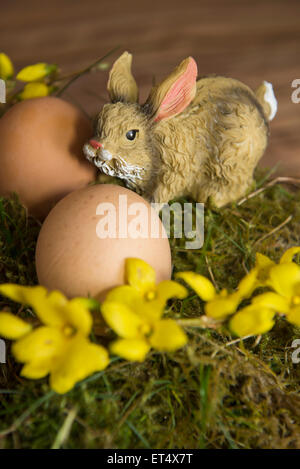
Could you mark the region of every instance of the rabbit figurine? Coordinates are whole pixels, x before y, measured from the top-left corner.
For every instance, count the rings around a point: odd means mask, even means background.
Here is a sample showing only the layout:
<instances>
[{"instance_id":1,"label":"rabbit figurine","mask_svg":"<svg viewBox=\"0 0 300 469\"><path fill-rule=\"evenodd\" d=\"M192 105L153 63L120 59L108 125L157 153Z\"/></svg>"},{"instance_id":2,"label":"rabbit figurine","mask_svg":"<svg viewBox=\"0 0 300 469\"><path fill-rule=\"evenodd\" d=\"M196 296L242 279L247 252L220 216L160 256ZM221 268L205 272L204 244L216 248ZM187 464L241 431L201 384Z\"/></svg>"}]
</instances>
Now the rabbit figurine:
<instances>
[{"instance_id":1,"label":"rabbit figurine","mask_svg":"<svg viewBox=\"0 0 300 469\"><path fill-rule=\"evenodd\" d=\"M95 137L85 144L84 153L88 160L94 163L103 173L126 180L126 185L135 190L152 202L163 203L180 196L191 196L196 202L206 202L208 198L219 207L236 200L243 196L253 181L253 172L266 147L269 133L269 122L275 115L278 108L271 83L263 82L255 92L244 84L234 79L220 76L208 76L197 80L197 66L193 58L188 57L161 83L153 87L147 100L142 106L138 102L138 87L131 73L132 55L125 51L114 64L109 74L108 89L111 103L105 104L97 119Z\"/></svg>"}]
</instances>

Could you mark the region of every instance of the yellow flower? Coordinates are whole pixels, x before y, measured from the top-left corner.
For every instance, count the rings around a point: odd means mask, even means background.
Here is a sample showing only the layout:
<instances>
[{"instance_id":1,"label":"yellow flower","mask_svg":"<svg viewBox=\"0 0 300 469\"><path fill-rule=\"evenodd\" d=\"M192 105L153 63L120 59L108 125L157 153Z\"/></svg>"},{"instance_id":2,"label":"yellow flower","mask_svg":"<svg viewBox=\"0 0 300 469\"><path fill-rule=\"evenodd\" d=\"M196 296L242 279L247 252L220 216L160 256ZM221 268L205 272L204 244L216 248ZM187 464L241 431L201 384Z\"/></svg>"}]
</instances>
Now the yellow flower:
<instances>
[{"instance_id":1,"label":"yellow flower","mask_svg":"<svg viewBox=\"0 0 300 469\"><path fill-rule=\"evenodd\" d=\"M275 312L286 315L287 320L295 325L300 326L300 267L296 264L292 262L294 255L300 252L300 247L294 247L287 250L281 258L278 265L265 256L259 254L259 259L257 263L260 267L259 275L261 284L271 287L276 292L267 292L257 296L253 299L251 305L239 311L231 320L229 325L231 329L236 335L241 336L261 334L270 330L274 324Z\"/></svg>"},{"instance_id":2,"label":"yellow flower","mask_svg":"<svg viewBox=\"0 0 300 469\"><path fill-rule=\"evenodd\" d=\"M258 253L256 253L256 263L255 267L259 268L260 274L259 274L261 278L259 279L265 281L268 277L269 272L271 268L277 265L277 264L266 256L262 254ZM291 263L295 255L300 252L300 247L292 247L287 250L282 256L279 263L282 264L287 263Z\"/></svg>"},{"instance_id":3,"label":"yellow flower","mask_svg":"<svg viewBox=\"0 0 300 469\"><path fill-rule=\"evenodd\" d=\"M266 256L260 253L256 253L256 259L255 266L249 272L240 282L238 286L238 290L242 298L249 298L252 294L257 288L267 286L267 282L269 277L269 273L271 268L276 265L273 261Z\"/></svg>"},{"instance_id":4,"label":"yellow flower","mask_svg":"<svg viewBox=\"0 0 300 469\"><path fill-rule=\"evenodd\" d=\"M249 297L257 284L257 269L252 269L242 280L239 284L237 291L230 294L225 288L219 294L210 280L203 276L190 271L182 272L176 274L176 278L181 278L192 288L193 288L199 297L206 302L204 307L206 315L215 319L224 319L235 312L240 302L245 298Z\"/></svg>"},{"instance_id":5,"label":"yellow flower","mask_svg":"<svg viewBox=\"0 0 300 469\"><path fill-rule=\"evenodd\" d=\"M0 78L4 79L5 80L12 78L14 73L14 68L12 63L9 57L4 53L0 53Z\"/></svg>"},{"instance_id":6,"label":"yellow flower","mask_svg":"<svg viewBox=\"0 0 300 469\"><path fill-rule=\"evenodd\" d=\"M24 100L35 98L43 97L47 96L51 93L52 89L52 88L43 83L28 83L24 88L18 95L19 99Z\"/></svg>"},{"instance_id":7,"label":"yellow flower","mask_svg":"<svg viewBox=\"0 0 300 469\"><path fill-rule=\"evenodd\" d=\"M26 322L8 313L0 313L0 335L9 339L16 340L12 347L13 354L18 361L24 363L21 374L30 379L38 379L50 374L50 384L52 389L61 394L65 393L72 389L75 384L96 371L103 370L107 366L109 361L108 354L105 348L90 342L88 337L92 328L92 316L88 309L88 304L84 299L78 298L67 300L63 294L57 291L49 293L43 286L29 287L24 287L12 284L0 285L0 293L17 302L31 306L44 325L33 330Z\"/></svg>"},{"instance_id":8,"label":"yellow flower","mask_svg":"<svg viewBox=\"0 0 300 469\"><path fill-rule=\"evenodd\" d=\"M300 326L300 266L292 262L286 262L275 266L270 270L268 284L277 293L270 292L260 295L254 299L255 303L263 307L268 307L277 312L286 315L287 320L295 325Z\"/></svg>"},{"instance_id":9,"label":"yellow flower","mask_svg":"<svg viewBox=\"0 0 300 469\"><path fill-rule=\"evenodd\" d=\"M27 66L20 71L19 72L16 77L19 80L25 82L32 82L44 80L43 79L57 69L56 65L50 65L46 63L38 63L34 65Z\"/></svg>"},{"instance_id":10,"label":"yellow flower","mask_svg":"<svg viewBox=\"0 0 300 469\"><path fill-rule=\"evenodd\" d=\"M277 264L261 253L256 253L256 262L254 267L239 283L236 291L230 294L225 288L219 294L210 280L203 276L194 272L181 272L176 274L176 278L182 278L190 287L194 289L200 298L206 302L204 309L207 316L221 320L234 313L242 300L250 297L257 288L269 285L269 276L271 269ZM281 258L281 263L291 263L292 257L298 252L300 252L300 248L290 248Z\"/></svg>"},{"instance_id":11,"label":"yellow flower","mask_svg":"<svg viewBox=\"0 0 300 469\"><path fill-rule=\"evenodd\" d=\"M182 298L187 297L187 291L184 287L173 281L163 281L156 285L155 280L155 270L143 260L131 258L126 260L125 269L125 274L128 285L117 287L109 292L101 308L102 314L106 322L117 334L120 338L113 342L111 346L112 352L128 360L135 361L143 361L151 347L161 351L174 351L186 344L188 338L180 327L173 319L161 319L167 300L173 297Z\"/></svg>"}]
</instances>

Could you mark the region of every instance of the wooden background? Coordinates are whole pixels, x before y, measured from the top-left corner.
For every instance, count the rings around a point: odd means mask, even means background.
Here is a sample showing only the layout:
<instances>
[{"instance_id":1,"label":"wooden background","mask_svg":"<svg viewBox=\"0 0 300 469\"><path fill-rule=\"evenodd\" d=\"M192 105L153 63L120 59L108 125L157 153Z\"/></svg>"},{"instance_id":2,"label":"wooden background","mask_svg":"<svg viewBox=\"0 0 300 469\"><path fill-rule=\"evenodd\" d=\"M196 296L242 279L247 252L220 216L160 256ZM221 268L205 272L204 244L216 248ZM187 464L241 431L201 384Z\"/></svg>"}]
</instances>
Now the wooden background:
<instances>
[{"instance_id":1,"label":"wooden background","mask_svg":"<svg viewBox=\"0 0 300 469\"><path fill-rule=\"evenodd\" d=\"M294 79L300 78L300 0L105 0L0 0L0 49L10 55L17 68L39 61L58 63L65 73L75 71L91 63L116 46L120 46L119 51L129 50L134 56L133 70L140 88L142 100L146 98L154 76L158 81L167 74L186 56L192 55L197 61L200 75L218 73L237 78L255 88L264 79L272 82L279 102L279 111L271 126L271 139L263 163L272 166L279 162L278 171L282 174L295 175L300 173L300 104L294 104L291 99L292 89L291 84ZM95 113L106 100L106 88L107 72L97 72L83 78L71 87L67 97L77 103L90 113ZM111 60L119 56L118 51Z\"/></svg>"}]
</instances>

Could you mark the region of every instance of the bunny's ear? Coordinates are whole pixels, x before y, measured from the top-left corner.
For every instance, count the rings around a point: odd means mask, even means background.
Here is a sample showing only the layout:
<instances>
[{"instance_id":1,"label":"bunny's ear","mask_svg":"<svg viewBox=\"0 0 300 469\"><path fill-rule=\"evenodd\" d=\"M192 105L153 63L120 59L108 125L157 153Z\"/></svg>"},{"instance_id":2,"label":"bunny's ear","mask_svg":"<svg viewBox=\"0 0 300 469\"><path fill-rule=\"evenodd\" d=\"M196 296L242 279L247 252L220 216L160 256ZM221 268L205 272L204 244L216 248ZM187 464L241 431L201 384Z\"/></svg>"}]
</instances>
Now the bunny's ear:
<instances>
[{"instance_id":1,"label":"bunny's ear","mask_svg":"<svg viewBox=\"0 0 300 469\"><path fill-rule=\"evenodd\" d=\"M179 66L161 83L153 88L144 106L151 114L154 121L158 121L175 116L181 112L188 106L195 96L196 91L197 66L195 60L191 57L189 57L181 62Z\"/></svg>"},{"instance_id":2,"label":"bunny's ear","mask_svg":"<svg viewBox=\"0 0 300 469\"><path fill-rule=\"evenodd\" d=\"M125 51L116 61L111 69L109 74L109 78L107 87L110 98L112 102L116 102L121 101L130 103L134 103L138 101L138 88L135 80L131 73L132 55Z\"/></svg>"}]
</instances>

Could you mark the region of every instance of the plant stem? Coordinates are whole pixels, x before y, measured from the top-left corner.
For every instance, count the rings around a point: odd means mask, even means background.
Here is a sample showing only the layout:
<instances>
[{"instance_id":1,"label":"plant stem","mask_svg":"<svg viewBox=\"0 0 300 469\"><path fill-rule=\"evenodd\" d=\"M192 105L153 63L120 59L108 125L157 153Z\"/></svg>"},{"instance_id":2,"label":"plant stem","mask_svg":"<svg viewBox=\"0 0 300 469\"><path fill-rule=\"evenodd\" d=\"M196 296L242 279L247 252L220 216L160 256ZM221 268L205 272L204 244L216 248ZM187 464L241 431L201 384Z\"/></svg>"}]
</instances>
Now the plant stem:
<instances>
[{"instance_id":1,"label":"plant stem","mask_svg":"<svg viewBox=\"0 0 300 469\"><path fill-rule=\"evenodd\" d=\"M56 96L61 96L64 91L80 77L90 71L96 66L112 54L118 49L119 49L119 46L117 46L95 62L91 64L91 65L79 72L72 78L57 92Z\"/></svg>"},{"instance_id":2,"label":"plant stem","mask_svg":"<svg viewBox=\"0 0 300 469\"><path fill-rule=\"evenodd\" d=\"M214 319L204 315L199 317L193 318L180 319L176 320L177 324L183 327L191 327L210 328L215 329L224 322L222 321L218 321Z\"/></svg>"}]
</instances>

